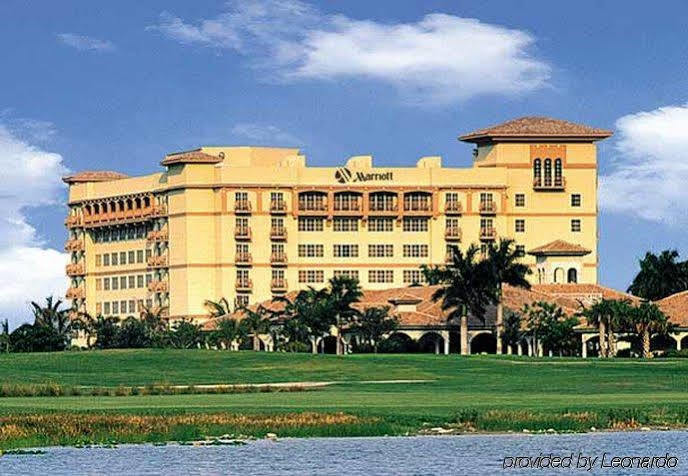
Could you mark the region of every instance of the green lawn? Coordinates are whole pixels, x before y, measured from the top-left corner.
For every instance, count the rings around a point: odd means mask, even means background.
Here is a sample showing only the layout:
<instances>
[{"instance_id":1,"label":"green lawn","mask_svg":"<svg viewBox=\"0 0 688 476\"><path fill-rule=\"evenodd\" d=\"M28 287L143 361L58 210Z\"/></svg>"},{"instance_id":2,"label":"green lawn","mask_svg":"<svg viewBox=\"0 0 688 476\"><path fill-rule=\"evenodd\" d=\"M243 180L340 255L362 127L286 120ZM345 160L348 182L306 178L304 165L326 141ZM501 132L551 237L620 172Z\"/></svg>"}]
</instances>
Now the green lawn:
<instances>
[{"instance_id":1,"label":"green lawn","mask_svg":"<svg viewBox=\"0 0 688 476\"><path fill-rule=\"evenodd\" d=\"M597 425L617 426L618 419L656 424L685 425L688 421L688 360L624 360L536 359L488 356L382 355L359 355L345 356L271 353L165 350L124 350L41 354L0 354L0 384L55 382L62 385L131 386L157 383L184 384L227 384L317 381L340 381L344 383L309 392L107 397L41 397L0 399L0 416L60 412L97 412L144 415L222 412L236 414L267 415L308 412L329 413L340 412L400 425L394 428L412 431L427 422L433 425L456 421L457 415L470 411L470 424L478 430L522 429L529 426L518 418L543 420L532 428L555 425L550 418L574 412L598 412ZM362 380L431 379L425 383L383 384L362 384ZM508 416L490 417L490 410L511 412ZM588 419L582 423L561 428L585 429ZM525 417L523 412L538 413Z\"/></svg>"}]
</instances>

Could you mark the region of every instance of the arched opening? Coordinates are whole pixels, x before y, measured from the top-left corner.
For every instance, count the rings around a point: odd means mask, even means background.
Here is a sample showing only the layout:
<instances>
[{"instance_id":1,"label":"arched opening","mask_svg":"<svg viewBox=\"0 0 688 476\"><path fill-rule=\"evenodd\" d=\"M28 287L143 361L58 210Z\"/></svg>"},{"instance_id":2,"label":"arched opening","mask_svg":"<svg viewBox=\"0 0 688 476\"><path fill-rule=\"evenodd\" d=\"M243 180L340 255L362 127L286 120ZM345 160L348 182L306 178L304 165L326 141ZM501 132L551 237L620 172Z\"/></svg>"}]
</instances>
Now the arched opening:
<instances>
[{"instance_id":1,"label":"arched opening","mask_svg":"<svg viewBox=\"0 0 688 476\"><path fill-rule=\"evenodd\" d=\"M567 282L570 283L577 283L577 270L574 268L570 268L567 273Z\"/></svg>"},{"instance_id":2,"label":"arched opening","mask_svg":"<svg viewBox=\"0 0 688 476\"><path fill-rule=\"evenodd\" d=\"M549 158L544 160L544 185L547 187L551 187L552 183L552 162Z\"/></svg>"},{"instance_id":3,"label":"arched opening","mask_svg":"<svg viewBox=\"0 0 688 476\"><path fill-rule=\"evenodd\" d=\"M664 352L668 350L676 350L676 342L673 338L668 335L656 335L651 338L650 347L652 352L658 351L659 352Z\"/></svg>"},{"instance_id":4,"label":"arched opening","mask_svg":"<svg viewBox=\"0 0 688 476\"><path fill-rule=\"evenodd\" d=\"M585 344L586 348L586 353L587 357L599 357L599 335L594 335L596 336L591 337L587 340Z\"/></svg>"},{"instance_id":5,"label":"arched opening","mask_svg":"<svg viewBox=\"0 0 688 476\"><path fill-rule=\"evenodd\" d=\"M418 343L405 333L396 332L380 343L378 350L381 353L414 353L418 351Z\"/></svg>"},{"instance_id":6,"label":"arched opening","mask_svg":"<svg viewBox=\"0 0 688 476\"><path fill-rule=\"evenodd\" d=\"M136 198L134 202L135 204L135 208L138 209L136 210L141 209L141 200L140 198Z\"/></svg>"},{"instance_id":7,"label":"arched opening","mask_svg":"<svg viewBox=\"0 0 688 476\"><path fill-rule=\"evenodd\" d=\"M427 192L409 192L404 194L404 211L431 211L431 205L432 195Z\"/></svg>"},{"instance_id":8,"label":"arched opening","mask_svg":"<svg viewBox=\"0 0 688 476\"><path fill-rule=\"evenodd\" d=\"M128 211L133 210L133 203L132 199L127 199L126 202L126 210Z\"/></svg>"},{"instance_id":9,"label":"arched opening","mask_svg":"<svg viewBox=\"0 0 688 476\"><path fill-rule=\"evenodd\" d=\"M470 342L470 346L471 354L480 354L484 353L491 354L496 354L496 337L491 333L481 333L472 338Z\"/></svg>"},{"instance_id":10,"label":"arched opening","mask_svg":"<svg viewBox=\"0 0 688 476\"><path fill-rule=\"evenodd\" d=\"M386 192L371 192L369 196L369 211L376 211L380 212L387 211L397 211L397 194L392 192Z\"/></svg>"},{"instance_id":11,"label":"arched opening","mask_svg":"<svg viewBox=\"0 0 688 476\"><path fill-rule=\"evenodd\" d=\"M337 337L329 335L322 339L321 346L322 352L326 354L337 354Z\"/></svg>"},{"instance_id":12,"label":"arched opening","mask_svg":"<svg viewBox=\"0 0 688 476\"><path fill-rule=\"evenodd\" d=\"M432 353L439 354L444 352L444 339L441 335L436 332L427 332L421 336L421 337L418 341L418 351L422 353Z\"/></svg>"},{"instance_id":13,"label":"arched opening","mask_svg":"<svg viewBox=\"0 0 688 476\"><path fill-rule=\"evenodd\" d=\"M541 159L537 158L536 158L533 163L533 174L534 186L541 186L542 184L542 166Z\"/></svg>"},{"instance_id":14,"label":"arched opening","mask_svg":"<svg viewBox=\"0 0 688 476\"><path fill-rule=\"evenodd\" d=\"M299 205L298 206L300 211L323 211L327 210L327 195L325 192L313 191L299 193L298 198Z\"/></svg>"},{"instance_id":15,"label":"arched opening","mask_svg":"<svg viewBox=\"0 0 688 476\"><path fill-rule=\"evenodd\" d=\"M681 345L681 349L683 349L687 348L688 344L688 336L684 337L680 340Z\"/></svg>"},{"instance_id":16,"label":"arched opening","mask_svg":"<svg viewBox=\"0 0 688 476\"><path fill-rule=\"evenodd\" d=\"M124 212L125 208L125 206L124 201L120 200L117 202L118 206L118 211L120 212Z\"/></svg>"},{"instance_id":17,"label":"arched opening","mask_svg":"<svg viewBox=\"0 0 688 476\"><path fill-rule=\"evenodd\" d=\"M554 163L554 185L560 187L563 185L562 168L562 160L559 158L557 158Z\"/></svg>"},{"instance_id":18,"label":"arched opening","mask_svg":"<svg viewBox=\"0 0 688 476\"><path fill-rule=\"evenodd\" d=\"M144 202L144 207L146 208L150 207L150 198L148 197L144 197L143 204Z\"/></svg>"},{"instance_id":19,"label":"arched opening","mask_svg":"<svg viewBox=\"0 0 688 476\"><path fill-rule=\"evenodd\" d=\"M554 283L564 283L564 269L562 268L556 268L554 272Z\"/></svg>"},{"instance_id":20,"label":"arched opening","mask_svg":"<svg viewBox=\"0 0 688 476\"><path fill-rule=\"evenodd\" d=\"M334 194L334 204L333 202L334 211L342 211L344 212L351 211L353 212L362 211L362 194L355 192L338 192Z\"/></svg>"},{"instance_id":21,"label":"arched opening","mask_svg":"<svg viewBox=\"0 0 688 476\"><path fill-rule=\"evenodd\" d=\"M116 211L116 202L112 201L109 204L109 209L110 213L115 213Z\"/></svg>"},{"instance_id":22,"label":"arched opening","mask_svg":"<svg viewBox=\"0 0 688 476\"><path fill-rule=\"evenodd\" d=\"M527 341L523 340L521 340L518 344L516 350L517 355L519 349L520 347L521 355L526 356L528 355L528 345Z\"/></svg>"},{"instance_id":23,"label":"arched opening","mask_svg":"<svg viewBox=\"0 0 688 476\"><path fill-rule=\"evenodd\" d=\"M642 352L641 347L641 343L639 339L634 335L621 335L617 337L616 342L616 346L617 350L616 357L639 357Z\"/></svg>"}]
</instances>

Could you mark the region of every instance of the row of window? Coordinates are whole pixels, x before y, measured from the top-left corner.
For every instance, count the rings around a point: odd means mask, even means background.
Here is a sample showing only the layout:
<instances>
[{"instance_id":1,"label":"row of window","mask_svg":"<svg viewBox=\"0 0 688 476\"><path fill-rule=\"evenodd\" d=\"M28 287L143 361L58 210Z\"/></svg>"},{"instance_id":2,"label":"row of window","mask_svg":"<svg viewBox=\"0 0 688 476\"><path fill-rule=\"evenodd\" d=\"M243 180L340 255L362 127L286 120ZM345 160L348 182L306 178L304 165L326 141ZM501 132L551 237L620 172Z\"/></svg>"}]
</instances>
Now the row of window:
<instances>
[{"instance_id":1,"label":"row of window","mask_svg":"<svg viewBox=\"0 0 688 476\"><path fill-rule=\"evenodd\" d=\"M95 281L96 289L98 291L102 290L106 291L111 290L140 289L146 287L152 280L152 274L140 274L134 275L97 278Z\"/></svg>"},{"instance_id":2,"label":"row of window","mask_svg":"<svg viewBox=\"0 0 688 476\"><path fill-rule=\"evenodd\" d=\"M96 267L105 266L103 267L111 266L115 266L131 264L140 264L144 263L144 255L146 260L152 256L152 250L148 249L146 250L133 250L100 254L96 254L95 257Z\"/></svg>"},{"instance_id":3,"label":"row of window","mask_svg":"<svg viewBox=\"0 0 688 476\"><path fill-rule=\"evenodd\" d=\"M298 256L304 258L320 258L324 257L324 244L298 244ZM368 244L368 257L375 258L381 258L394 257L394 244ZM423 258L429 256L429 246L426 244L404 244L402 247L403 253L403 257L414 258ZM333 257L359 257L359 244L335 244L333 247Z\"/></svg>"},{"instance_id":4,"label":"row of window","mask_svg":"<svg viewBox=\"0 0 688 476\"><path fill-rule=\"evenodd\" d=\"M323 232L325 219L322 217L298 217L298 231L303 232ZM394 217L370 217L368 220L368 231L373 232L390 232L394 231ZM427 217L404 217L402 224L402 230L406 232L427 232L429 228L428 225L429 221ZM355 232L359 230L359 219L352 217L335 217L333 221L333 230L336 232Z\"/></svg>"},{"instance_id":5,"label":"row of window","mask_svg":"<svg viewBox=\"0 0 688 476\"><path fill-rule=\"evenodd\" d=\"M368 283L394 283L395 272L391 269L370 269L368 272ZM323 270L299 270L298 277L299 283L307 283L311 284L324 283L325 279ZM402 276L404 284L424 283L424 279L420 269L408 269L402 271ZM345 276L354 279L359 279L359 270L333 270L334 277L341 276Z\"/></svg>"},{"instance_id":6,"label":"row of window","mask_svg":"<svg viewBox=\"0 0 688 476\"><path fill-rule=\"evenodd\" d=\"M144 239L148 231L152 229L148 225L142 224L137 225L130 225L114 228L97 228L92 231L92 238L95 243L113 242Z\"/></svg>"},{"instance_id":7,"label":"row of window","mask_svg":"<svg viewBox=\"0 0 688 476\"><path fill-rule=\"evenodd\" d=\"M96 314L99 315L109 316L123 314L133 315L142 310L144 304L144 300L140 300L130 299L131 300L126 300L107 302L100 302L96 303ZM145 302L146 307L151 308L152 306L152 299L146 299Z\"/></svg>"},{"instance_id":8,"label":"row of window","mask_svg":"<svg viewBox=\"0 0 688 476\"><path fill-rule=\"evenodd\" d=\"M570 194L570 207L580 207L582 202L581 194ZM515 202L515 207L525 207L526 205L525 194L521 193L514 194Z\"/></svg>"}]
</instances>

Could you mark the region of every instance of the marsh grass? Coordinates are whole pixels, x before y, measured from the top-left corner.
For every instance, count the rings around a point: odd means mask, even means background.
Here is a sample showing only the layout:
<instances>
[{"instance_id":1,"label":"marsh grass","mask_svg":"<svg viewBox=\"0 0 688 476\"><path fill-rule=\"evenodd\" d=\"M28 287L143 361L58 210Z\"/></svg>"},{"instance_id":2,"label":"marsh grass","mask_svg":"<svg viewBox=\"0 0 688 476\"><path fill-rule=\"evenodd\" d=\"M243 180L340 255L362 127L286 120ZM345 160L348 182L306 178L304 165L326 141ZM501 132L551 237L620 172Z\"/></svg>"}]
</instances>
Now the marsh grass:
<instances>
[{"instance_id":1,"label":"marsh grass","mask_svg":"<svg viewBox=\"0 0 688 476\"><path fill-rule=\"evenodd\" d=\"M0 398L7 397L61 397L68 396L121 397L141 395L178 395L201 394L234 394L257 393L295 392L312 391L316 388L297 385L283 386L218 385L212 386L177 385L173 386L167 383L151 384L144 386L126 386L120 385L115 387L95 386L65 386L54 383L30 384L5 383L0 385Z\"/></svg>"}]
</instances>

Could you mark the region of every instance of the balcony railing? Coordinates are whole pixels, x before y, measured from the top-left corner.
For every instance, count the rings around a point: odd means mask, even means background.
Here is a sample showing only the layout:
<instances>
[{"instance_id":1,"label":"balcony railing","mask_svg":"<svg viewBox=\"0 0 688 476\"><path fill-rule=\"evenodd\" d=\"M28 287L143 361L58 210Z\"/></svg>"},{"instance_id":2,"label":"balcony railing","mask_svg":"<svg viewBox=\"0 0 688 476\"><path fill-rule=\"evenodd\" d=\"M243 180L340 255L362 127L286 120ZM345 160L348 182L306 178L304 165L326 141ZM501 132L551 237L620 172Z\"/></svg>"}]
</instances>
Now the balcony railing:
<instances>
[{"instance_id":1,"label":"balcony railing","mask_svg":"<svg viewBox=\"0 0 688 476\"><path fill-rule=\"evenodd\" d=\"M445 213L448 214L458 214L462 213L463 210L462 203L457 201L449 201L445 203Z\"/></svg>"},{"instance_id":2,"label":"balcony railing","mask_svg":"<svg viewBox=\"0 0 688 476\"><path fill-rule=\"evenodd\" d=\"M155 231L150 231L147 235L147 241L150 242L164 242L168 241L168 231L166 230L153 230Z\"/></svg>"},{"instance_id":3,"label":"balcony railing","mask_svg":"<svg viewBox=\"0 0 688 476\"><path fill-rule=\"evenodd\" d=\"M234 209L236 213L250 213L252 209L252 205L250 201L246 200L239 200L235 202L235 206Z\"/></svg>"},{"instance_id":4,"label":"balcony railing","mask_svg":"<svg viewBox=\"0 0 688 476\"><path fill-rule=\"evenodd\" d=\"M168 283L167 281L159 280L154 280L149 283L147 287L149 292L156 293L164 293L168 292Z\"/></svg>"},{"instance_id":5,"label":"balcony railing","mask_svg":"<svg viewBox=\"0 0 688 476\"><path fill-rule=\"evenodd\" d=\"M462 230L458 227L449 227L445 229L445 239L450 240L461 240L462 234Z\"/></svg>"},{"instance_id":6,"label":"balcony railing","mask_svg":"<svg viewBox=\"0 0 688 476\"><path fill-rule=\"evenodd\" d=\"M65 296L68 299L83 299L85 296L84 288L82 287L71 287L67 289Z\"/></svg>"},{"instance_id":7,"label":"balcony railing","mask_svg":"<svg viewBox=\"0 0 688 476\"><path fill-rule=\"evenodd\" d=\"M161 217L167 215L167 206L165 205L155 205L150 208L150 210L149 214L154 217Z\"/></svg>"},{"instance_id":8,"label":"balcony railing","mask_svg":"<svg viewBox=\"0 0 688 476\"><path fill-rule=\"evenodd\" d=\"M272 200L270 203L270 212L273 213L285 213L287 210L287 205L285 201L283 200Z\"/></svg>"},{"instance_id":9,"label":"balcony railing","mask_svg":"<svg viewBox=\"0 0 688 476\"><path fill-rule=\"evenodd\" d=\"M84 250L84 241L80 239L69 239L65 244L65 251L80 251Z\"/></svg>"},{"instance_id":10,"label":"balcony railing","mask_svg":"<svg viewBox=\"0 0 688 476\"><path fill-rule=\"evenodd\" d=\"M497 209L496 204L494 201L484 201L479 203L479 209L480 213L485 214L495 214Z\"/></svg>"},{"instance_id":11,"label":"balcony railing","mask_svg":"<svg viewBox=\"0 0 688 476\"><path fill-rule=\"evenodd\" d=\"M154 268L158 268L167 267L168 260L167 259L167 254L162 254L164 255L152 256L147 259L147 263L148 267Z\"/></svg>"},{"instance_id":12,"label":"balcony railing","mask_svg":"<svg viewBox=\"0 0 688 476\"><path fill-rule=\"evenodd\" d=\"M533 184L534 190L556 191L560 191L565 190L566 185L566 181L564 177L556 177L553 179L542 179L538 178L534 179Z\"/></svg>"},{"instance_id":13,"label":"balcony railing","mask_svg":"<svg viewBox=\"0 0 688 476\"><path fill-rule=\"evenodd\" d=\"M494 240L496 237L496 230L492 227L482 227L480 231L480 239L485 240Z\"/></svg>"},{"instance_id":14,"label":"balcony railing","mask_svg":"<svg viewBox=\"0 0 688 476\"><path fill-rule=\"evenodd\" d=\"M248 279L240 279L236 281L236 290L239 291L251 291L253 286L252 280Z\"/></svg>"},{"instance_id":15,"label":"balcony railing","mask_svg":"<svg viewBox=\"0 0 688 476\"><path fill-rule=\"evenodd\" d=\"M398 203L383 202L379 202L371 201L369 204L369 211L378 214L390 214L394 215L398 214Z\"/></svg>"},{"instance_id":16,"label":"balcony railing","mask_svg":"<svg viewBox=\"0 0 688 476\"><path fill-rule=\"evenodd\" d=\"M85 266L81 263L71 263L66 265L66 274L69 276L76 276L85 275Z\"/></svg>"},{"instance_id":17,"label":"balcony railing","mask_svg":"<svg viewBox=\"0 0 688 476\"><path fill-rule=\"evenodd\" d=\"M282 278L276 278L271 280L271 288L272 292L286 292L288 289L288 284L286 279Z\"/></svg>"},{"instance_id":18,"label":"balcony railing","mask_svg":"<svg viewBox=\"0 0 688 476\"><path fill-rule=\"evenodd\" d=\"M432 203L429 201L410 202L406 201L404 204L404 212L409 213L428 213L432 212Z\"/></svg>"},{"instance_id":19,"label":"balcony railing","mask_svg":"<svg viewBox=\"0 0 688 476\"><path fill-rule=\"evenodd\" d=\"M276 240L285 240L287 237L287 231L285 227L271 227L270 236L271 239Z\"/></svg>"},{"instance_id":20,"label":"balcony railing","mask_svg":"<svg viewBox=\"0 0 688 476\"><path fill-rule=\"evenodd\" d=\"M244 240L250 240L251 238L251 231L250 227L246 226L240 226L235 228L235 239Z\"/></svg>"},{"instance_id":21,"label":"balcony railing","mask_svg":"<svg viewBox=\"0 0 688 476\"><path fill-rule=\"evenodd\" d=\"M252 257L251 253L247 252L238 252L236 255L236 264L241 265L250 265L252 262Z\"/></svg>"},{"instance_id":22,"label":"balcony railing","mask_svg":"<svg viewBox=\"0 0 688 476\"><path fill-rule=\"evenodd\" d=\"M271 263L274 265L286 265L287 263L287 257L286 253L282 252L275 252L271 254Z\"/></svg>"},{"instance_id":23,"label":"balcony railing","mask_svg":"<svg viewBox=\"0 0 688 476\"><path fill-rule=\"evenodd\" d=\"M300 212L318 214L322 214L326 213L328 209L326 201L299 201L298 208Z\"/></svg>"},{"instance_id":24,"label":"balcony railing","mask_svg":"<svg viewBox=\"0 0 688 476\"><path fill-rule=\"evenodd\" d=\"M358 201L340 201L334 200L334 212L362 212L363 208L362 206L362 202Z\"/></svg>"},{"instance_id":25,"label":"balcony railing","mask_svg":"<svg viewBox=\"0 0 688 476\"><path fill-rule=\"evenodd\" d=\"M77 227L82 226L83 223L82 218L80 215L69 215L65 220L65 225L69 228Z\"/></svg>"}]
</instances>

